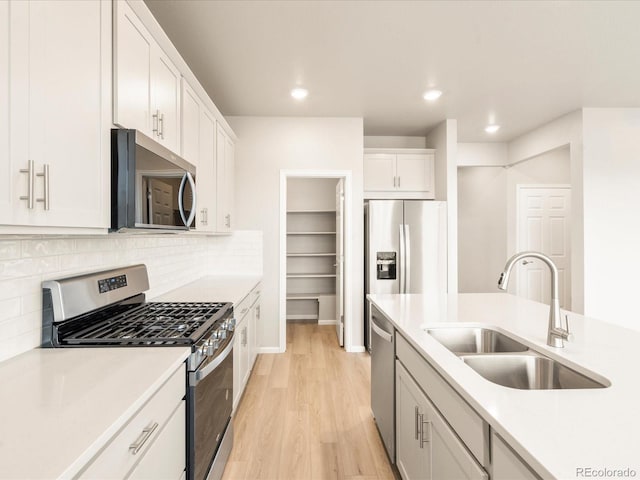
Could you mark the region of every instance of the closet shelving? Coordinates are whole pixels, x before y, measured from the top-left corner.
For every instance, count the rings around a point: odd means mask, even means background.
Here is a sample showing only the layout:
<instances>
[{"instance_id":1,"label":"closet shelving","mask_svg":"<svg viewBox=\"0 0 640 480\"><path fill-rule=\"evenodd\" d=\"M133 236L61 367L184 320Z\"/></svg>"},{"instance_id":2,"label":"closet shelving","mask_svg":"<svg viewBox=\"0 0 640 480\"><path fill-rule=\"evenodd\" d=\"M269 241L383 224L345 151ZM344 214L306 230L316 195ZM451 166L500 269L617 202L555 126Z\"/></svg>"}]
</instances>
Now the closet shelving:
<instances>
[{"instance_id":1,"label":"closet shelving","mask_svg":"<svg viewBox=\"0 0 640 480\"><path fill-rule=\"evenodd\" d=\"M323 315L330 315L335 304L336 254L335 210L287 210L287 320L321 320Z\"/></svg>"}]
</instances>

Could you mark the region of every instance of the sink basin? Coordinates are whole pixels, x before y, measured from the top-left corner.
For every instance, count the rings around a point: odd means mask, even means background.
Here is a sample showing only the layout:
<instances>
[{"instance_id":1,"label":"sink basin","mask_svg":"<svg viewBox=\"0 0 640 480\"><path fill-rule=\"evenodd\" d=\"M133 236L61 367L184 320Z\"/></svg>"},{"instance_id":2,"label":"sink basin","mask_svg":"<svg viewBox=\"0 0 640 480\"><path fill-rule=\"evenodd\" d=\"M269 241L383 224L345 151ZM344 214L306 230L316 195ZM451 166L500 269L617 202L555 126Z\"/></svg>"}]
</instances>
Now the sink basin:
<instances>
[{"instance_id":1,"label":"sink basin","mask_svg":"<svg viewBox=\"0 0 640 480\"><path fill-rule=\"evenodd\" d=\"M501 333L491 329L478 327L440 327L436 328L427 329L426 332L448 349L457 354L480 353L500 353L523 352L528 350L528 347L520 343Z\"/></svg>"},{"instance_id":2,"label":"sink basin","mask_svg":"<svg viewBox=\"0 0 640 480\"><path fill-rule=\"evenodd\" d=\"M534 354L505 354L501 355L461 355L462 360L479 374L491 382L508 387L527 390L565 389L580 389L605 388L610 385L592 379L552 359Z\"/></svg>"}]
</instances>

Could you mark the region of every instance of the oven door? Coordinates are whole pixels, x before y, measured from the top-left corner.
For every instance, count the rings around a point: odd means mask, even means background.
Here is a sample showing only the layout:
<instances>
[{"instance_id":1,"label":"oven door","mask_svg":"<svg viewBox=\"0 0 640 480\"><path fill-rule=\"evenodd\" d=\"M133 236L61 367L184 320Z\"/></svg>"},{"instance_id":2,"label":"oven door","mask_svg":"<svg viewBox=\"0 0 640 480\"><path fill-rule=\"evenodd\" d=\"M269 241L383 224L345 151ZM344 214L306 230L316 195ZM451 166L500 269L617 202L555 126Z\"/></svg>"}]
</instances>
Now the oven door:
<instances>
[{"instance_id":1,"label":"oven door","mask_svg":"<svg viewBox=\"0 0 640 480\"><path fill-rule=\"evenodd\" d=\"M189 480L202 480L207 479L217 453L231 419L233 394L233 335L227 337L227 344L204 366L189 374L188 397L188 439L187 443L188 459L187 471ZM216 470L223 471L224 464L220 470L216 464ZM226 458L220 460L225 463Z\"/></svg>"}]
</instances>

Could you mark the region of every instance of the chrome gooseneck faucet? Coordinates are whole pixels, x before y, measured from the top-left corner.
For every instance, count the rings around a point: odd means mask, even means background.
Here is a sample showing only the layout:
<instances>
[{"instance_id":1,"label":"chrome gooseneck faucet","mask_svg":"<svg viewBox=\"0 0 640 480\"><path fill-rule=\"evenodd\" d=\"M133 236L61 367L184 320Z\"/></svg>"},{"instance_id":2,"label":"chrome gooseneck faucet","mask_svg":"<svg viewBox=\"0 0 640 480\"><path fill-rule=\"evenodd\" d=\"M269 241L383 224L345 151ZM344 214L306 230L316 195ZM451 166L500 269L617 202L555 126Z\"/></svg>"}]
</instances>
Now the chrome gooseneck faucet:
<instances>
[{"instance_id":1,"label":"chrome gooseneck faucet","mask_svg":"<svg viewBox=\"0 0 640 480\"><path fill-rule=\"evenodd\" d=\"M502 273L498 281L498 288L502 290L506 290L513 266L518 262L526 258L533 258L541 260L549 267L551 274L551 299L547 341L547 345L554 347L564 347L564 340L568 339L570 335L567 324L563 326L560 310L559 297L558 276L558 272L557 268L551 259L543 253L531 251L526 251L515 254L508 260Z\"/></svg>"}]
</instances>

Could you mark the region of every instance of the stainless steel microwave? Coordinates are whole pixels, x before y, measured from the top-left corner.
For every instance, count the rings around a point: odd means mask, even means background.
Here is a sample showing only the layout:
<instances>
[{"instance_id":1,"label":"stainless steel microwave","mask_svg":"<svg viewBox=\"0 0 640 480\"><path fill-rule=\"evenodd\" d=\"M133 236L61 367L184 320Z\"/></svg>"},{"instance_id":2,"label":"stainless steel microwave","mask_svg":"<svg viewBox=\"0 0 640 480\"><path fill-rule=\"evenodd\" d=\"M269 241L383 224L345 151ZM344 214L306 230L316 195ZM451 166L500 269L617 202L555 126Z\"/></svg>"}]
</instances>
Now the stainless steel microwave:
<instances>
[{"instance_id":1,"label":"stainless steel microwave","mask_svg":"<svg viewBox=\"0 0 640 480\"><path fill-rule=\"evenodd\" d=\"M174 231L187 230L193 226L196 209L196 190L195 185L196 167L139 131L128 129L112 129L111 136L111 231L122 231L132 229L158 231Z\"/></svg>"}]
</instances>

